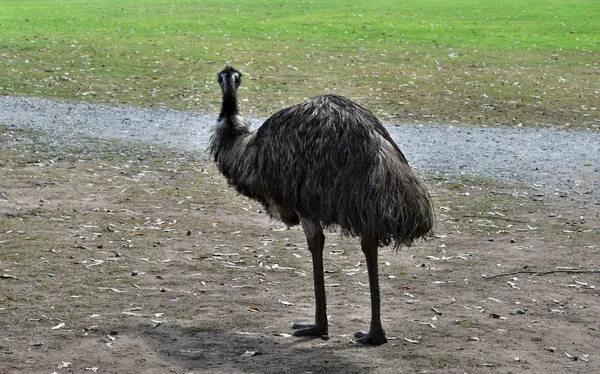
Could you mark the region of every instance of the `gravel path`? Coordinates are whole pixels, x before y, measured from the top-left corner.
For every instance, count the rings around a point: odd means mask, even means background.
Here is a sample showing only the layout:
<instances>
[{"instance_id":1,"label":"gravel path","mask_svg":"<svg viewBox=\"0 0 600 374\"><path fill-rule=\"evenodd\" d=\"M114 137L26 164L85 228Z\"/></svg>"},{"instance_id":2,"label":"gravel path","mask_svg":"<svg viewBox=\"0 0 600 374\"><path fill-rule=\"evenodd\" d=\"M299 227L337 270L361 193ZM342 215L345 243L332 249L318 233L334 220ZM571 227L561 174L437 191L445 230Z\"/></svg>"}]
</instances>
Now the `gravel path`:
<instances>
[{"instance_id":1,"label":"gravel path","mask_svg":"<svg viewBox=\"0 0 600 374\"><path fill-rule=\"evenodd\" d=\"M546 193L563 192L596 198L600 197L600 133L589 132L503 128L485 128L454 126L405 124L398 126L386 126L413 166L423 172L450 176L459 174L474 175L530 184ZM66 143L84 147L86 138L120 139L153 143L181 149L198 151L206 149L212 128L216 121L216 115L210 115L172 110L145 109L132 107L115 107L94 104L52 101L44 99L0 96L0 124L21 128L40 131L48 135L48 141L58 147ZM263 119L249 118L255 127L261 124Z\"/></svg>"}]
</instances>

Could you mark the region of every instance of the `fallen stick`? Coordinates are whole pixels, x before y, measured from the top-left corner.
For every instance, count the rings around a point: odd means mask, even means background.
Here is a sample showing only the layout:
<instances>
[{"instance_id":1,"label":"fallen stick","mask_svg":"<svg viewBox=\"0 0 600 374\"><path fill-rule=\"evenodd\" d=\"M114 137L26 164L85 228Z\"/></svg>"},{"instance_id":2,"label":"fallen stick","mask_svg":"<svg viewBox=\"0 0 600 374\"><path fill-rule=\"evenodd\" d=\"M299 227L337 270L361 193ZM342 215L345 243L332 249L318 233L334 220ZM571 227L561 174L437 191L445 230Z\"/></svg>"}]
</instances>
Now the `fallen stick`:
<instances>
[{"instance_id":1,"label":"fallen stick","mask_svg":"<svg viewBox=\"0 0 600 374\"><path fill-rule=\"evenodd\" d=\"M524 221L505 217L490 215L484 215L486 216L480 215L481 216L475 215L464 215L461 217L466 218L473 218L492 219L501 220L510 222L528 224L526 223L531 223Z\"/></svg>"},{"instance_id":2,"label":"fallen stick","mask_svg":"<svg viewBox=\"0 0 600 374\"><path fill-rule=\"evenodd\" d=\"M517 271L508 273L504 273L491 276L484 276L484 279L491 279L500 277L507 276L522 274L545 275L549 274L560 273L600 273L600 269L588 269L590 270L582 269L556 269L558 270L542 271Z\"/></svg>"}]
</instances>

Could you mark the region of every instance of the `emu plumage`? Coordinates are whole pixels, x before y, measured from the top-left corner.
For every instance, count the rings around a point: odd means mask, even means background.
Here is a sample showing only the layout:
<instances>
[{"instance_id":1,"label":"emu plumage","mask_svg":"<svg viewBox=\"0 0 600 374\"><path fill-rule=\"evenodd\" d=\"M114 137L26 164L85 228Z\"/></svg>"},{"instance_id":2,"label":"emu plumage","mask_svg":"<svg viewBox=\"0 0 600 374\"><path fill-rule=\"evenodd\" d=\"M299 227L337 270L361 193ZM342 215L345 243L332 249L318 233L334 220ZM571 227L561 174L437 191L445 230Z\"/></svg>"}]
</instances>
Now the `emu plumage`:
<instances>
[{"instance_id":1,"label":"emu plumage","mask_svg":"<svg viewBox=\"0 0 600 374\"><path fill-rule=\"evenodd\" d=\"M362 250L366 257L370 283L372 318L369 332L356 334L360 342L379 345L387 342L381 323L377 257L378 247L392 244L397 247L412 244L415 239L431 234L434 218L431 201L424 183L416 177L403 154L378 119L370 112L347 98L334 95L318 96L275 113L255 132L250 131L248 124L238 113L237 90L241 82L242 74L231 67L227 67L217 76L223 92L222 109L209 148L219 169L229 182L242 194L261 202L272 217L279 219L289 226L302 224L313 260L316 306L315 324L296 324L296 335L328 335L323 270L324 227L339 227L343 234L360 237Z\"/></svg>"}]
</instances>

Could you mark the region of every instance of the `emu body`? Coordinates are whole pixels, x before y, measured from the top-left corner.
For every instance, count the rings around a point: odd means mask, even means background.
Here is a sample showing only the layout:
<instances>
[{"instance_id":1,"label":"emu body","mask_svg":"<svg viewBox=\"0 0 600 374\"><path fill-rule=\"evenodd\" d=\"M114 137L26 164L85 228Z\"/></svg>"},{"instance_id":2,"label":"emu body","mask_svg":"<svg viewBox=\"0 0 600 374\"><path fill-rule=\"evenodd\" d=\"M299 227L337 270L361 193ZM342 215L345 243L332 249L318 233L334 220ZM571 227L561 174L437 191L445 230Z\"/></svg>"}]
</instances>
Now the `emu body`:
<instances>
[{"instance_id":1,"label":"emu body","mask_svg":"<svg viewBox=\"0 0 600 374\"><path fill-rule=\"evenodd\" d=\"M241 73L228 66L218 76L223 93L223 102L220 116L210 144L210 150L219 169L229 182L242 194L262 203L270 215L290 226L302 223L313 262L316 308L314 324L295 324L296 335L327 336L328 330L323 273L323 249L325 238L322 228L339 227L343 234L360 237L362 250L366 257L371 295L372 318L369 333L356 333L359 342L378 345L387 342L381 323L377 256L379 247L392 244L397 247L412 244L415 239L429 235L432 229L434 218L432 206L426 187L409 166L405 157L378 119L369 111L348 99L334 95L319 96L274 113L255 133L250 131L247 123L238 115L237 90L241 82Z\"/></svg>"}]
</instances>

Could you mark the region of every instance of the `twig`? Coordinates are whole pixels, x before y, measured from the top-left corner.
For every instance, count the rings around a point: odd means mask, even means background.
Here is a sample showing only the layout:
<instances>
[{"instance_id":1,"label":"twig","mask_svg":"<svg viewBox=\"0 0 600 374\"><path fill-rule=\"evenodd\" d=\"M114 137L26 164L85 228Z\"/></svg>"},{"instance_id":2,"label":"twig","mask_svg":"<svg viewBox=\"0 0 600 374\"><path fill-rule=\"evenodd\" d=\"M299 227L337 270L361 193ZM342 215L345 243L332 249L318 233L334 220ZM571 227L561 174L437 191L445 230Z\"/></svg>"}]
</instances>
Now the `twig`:
<instances>
[{"instance_id":1,"label":"twig","mask_svg":"<svg viewBox=\"0 0 600 374\"><path fill-rule=\"evenodd\" d=\"M491 279L504 276L508 276L522 274L545 275L549 274L560 273L600 273L600 269L592 269L588 270L582 269L556 269L558 270L542 271L519 271L499 274L491 276L486 276L485 279Z\"/></svg>"},{"instance_id":2,"label":"twig","mask_svg":"<svg viewBox=\"0 0 600 374\"><path fill-rule=\"evenodd\" d=\"M493 219L502 220L510 222L519 223L523 223L525 224L529 222L527 222L520 220L513 219L505 217L496 216L490 215L485 216L471 215L463 215L464 218L482 218Z\"/></svg>"}]
</instances>

